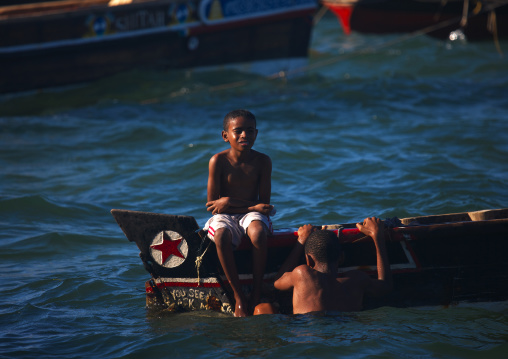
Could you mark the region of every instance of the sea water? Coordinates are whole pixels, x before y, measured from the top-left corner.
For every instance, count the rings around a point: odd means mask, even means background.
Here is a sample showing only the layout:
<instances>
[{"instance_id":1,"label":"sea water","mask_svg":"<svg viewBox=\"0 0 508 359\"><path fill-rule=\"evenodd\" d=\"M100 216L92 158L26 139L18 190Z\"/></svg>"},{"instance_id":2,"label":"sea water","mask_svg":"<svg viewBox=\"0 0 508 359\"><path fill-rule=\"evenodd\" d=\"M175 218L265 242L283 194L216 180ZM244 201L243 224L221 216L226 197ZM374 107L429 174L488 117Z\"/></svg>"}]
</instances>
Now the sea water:
<instances>
[{"instance_id":1,"label":"sea water","mask_svg":"<svg viewBox=\"0 0 508 359\"><path fill-rule=\"evenodd\" d=\"M328 14L317 24L313 34L309 66L282 80L225 69L213 71L134 71L91 83L57 90L0 96L0 358L296 357L395 358L508 358L508 303L461 304L453 307L403 308L386 307L358 313L290 316L274 315L239 319L212 312L175 314L153 313L145 309L144 282L150 277L144 270L135 245L127 240L109 212L115 208L194 216L201 226L209 216L205 209L208 159L228 146L221 138L222 117L233 108L248 108L257 115L259 134L254 148L269 155L273 160L272 201L278 210L273 222L277 228L294 228L304 223L325 224L361 221L367 216L402 217L508 207L508 42L500 42L501 55L492 41L477 43L441 41L424 36L342 34L338 21Z\"/></svg>"}]
</instances>

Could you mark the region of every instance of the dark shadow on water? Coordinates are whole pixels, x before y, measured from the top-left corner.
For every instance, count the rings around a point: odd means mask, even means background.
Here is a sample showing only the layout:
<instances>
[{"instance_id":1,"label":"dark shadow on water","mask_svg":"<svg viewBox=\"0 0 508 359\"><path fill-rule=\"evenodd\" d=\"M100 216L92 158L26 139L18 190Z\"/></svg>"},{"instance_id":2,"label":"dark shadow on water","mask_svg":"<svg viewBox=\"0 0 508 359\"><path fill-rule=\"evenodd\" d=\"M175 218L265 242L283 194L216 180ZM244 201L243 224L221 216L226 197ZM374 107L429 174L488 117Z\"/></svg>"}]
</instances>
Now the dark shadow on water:
<instances>
[{"instance_id":1,"label":"dark shadow on water","mask_svg":"<svg viewBox=\"0 0 508 359\"><path fill-rule=\"evenodd\" d=\"M258 81L267 81L263 76L232 70L201 71L185 70L176 71L134 70L92 82L63 87L44 89L19 93L0 95L0 113L4 116L24 116L47 115L73 109L91 106L110 106L119 103L132 103L142 105L148 105L180 99L184 96L191 101L199 101L201 106L210 92L218 90L226 90Z\"/></svg>"}]
</instances>

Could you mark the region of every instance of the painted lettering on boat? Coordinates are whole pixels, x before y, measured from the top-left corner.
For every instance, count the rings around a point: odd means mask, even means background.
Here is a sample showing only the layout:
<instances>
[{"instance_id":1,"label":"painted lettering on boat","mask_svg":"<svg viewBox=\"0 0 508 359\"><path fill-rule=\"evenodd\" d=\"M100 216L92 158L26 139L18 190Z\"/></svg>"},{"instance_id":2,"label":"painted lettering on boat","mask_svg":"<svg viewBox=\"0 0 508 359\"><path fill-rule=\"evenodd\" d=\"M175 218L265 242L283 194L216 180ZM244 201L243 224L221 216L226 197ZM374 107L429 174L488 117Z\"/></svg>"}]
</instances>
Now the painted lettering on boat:
<instances>
[{"instance_id":1,"label":"painted lettering on boat","mask_svg":"<svg viewBox=\"0 0 508 359\"><path fill-rule=\"evenodd\" d=\"M211 291L205 291L197 289L190 288L188 291L181 289L174 289L170 290L170 294L171 294L174 300L176 300L179 298L185 298L183 297L197 299L201 301L204 301L207 297L211 295Z\"/></svg>"},{"instance_id":2,"label":"painted lettering on boat","mask_svg":"<svg viewBox=\"0 0 508 359\"><path fill-rule=\"evenodd\" d=\"M164 11L154 11L152 12L144 10L140 10L140 11L130 14L118 17L115 20L115 28L119 31L127 31L148 28L161 27L165 26L165 15Z\"/></svg>"},{"instance_id":3,"label":"painted lettering on boat","mask_svg":"<svg viewBox=\"0 0 508 359\"><path fill-rule=\"evenodd\" d=\"M229 314L233 313L231 306L229 303L223 303L221 308L222 312L227 313L231 313Z\"/></svg>"},{"instance_id":4,"label":"painted lettering on boat","mask_svg":"<svg viewBox=\"0 0 508 359\"><path fill-rule=\"evenodd\" d=\"M197 301L196 298L192 298L186 297L184 292L182 291L172 291L171 294L177 305L177 306L186 308L191 309L201 309L205 308L204 304L206 304L202 301Z\"/></svg>"},{"instance_id":5,"label":"painted lettering on boat","mask_svg":"<svg viewBox=\"0 0 508 359\"><path fill-rule=\"evenodd\" d=\"M232 309L230 304L226 302L223 302L213 294L211 290L202 290L194 288L188 289L172 289L168 291L176 305L177 306L190 309L199 309L220 311L226 313L232 313Z\"/></svg>"}]
</instances>

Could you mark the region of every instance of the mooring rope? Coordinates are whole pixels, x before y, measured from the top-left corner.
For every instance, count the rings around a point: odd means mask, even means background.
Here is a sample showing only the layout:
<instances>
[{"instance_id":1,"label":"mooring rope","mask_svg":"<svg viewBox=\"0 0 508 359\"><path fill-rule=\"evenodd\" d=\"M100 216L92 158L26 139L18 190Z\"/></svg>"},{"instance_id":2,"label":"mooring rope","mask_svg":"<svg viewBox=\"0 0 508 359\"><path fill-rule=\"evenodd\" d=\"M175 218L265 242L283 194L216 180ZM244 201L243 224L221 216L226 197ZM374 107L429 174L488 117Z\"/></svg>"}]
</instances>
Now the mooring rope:
<instances>
[{"instance_id":1,"label":"mooring rope","mask_svg":"<svg viewBox=\"0 0 508 359\"><path fill-rule=\"evenodd\" d=\"M201 268L203 258L207 251L212 241L209 241L208 245L205 250L202 254L196 257L195 264L197 272L197 281L198 287L200 284L200 266Z\"/></svg>"}]
</instances>

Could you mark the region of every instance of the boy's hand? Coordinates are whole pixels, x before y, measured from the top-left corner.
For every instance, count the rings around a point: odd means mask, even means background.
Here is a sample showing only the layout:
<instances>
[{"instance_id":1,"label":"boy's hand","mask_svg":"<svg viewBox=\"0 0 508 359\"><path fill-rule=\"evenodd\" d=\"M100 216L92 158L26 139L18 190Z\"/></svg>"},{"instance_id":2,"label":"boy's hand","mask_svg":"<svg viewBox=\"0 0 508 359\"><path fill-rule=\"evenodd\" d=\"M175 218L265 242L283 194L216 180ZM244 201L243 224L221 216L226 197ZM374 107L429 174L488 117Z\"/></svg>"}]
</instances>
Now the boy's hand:
<instances>
[{"instance_id":1,"label":"boy's hand","mask_svg":"<svg viewBox=\"0 0 508 359\"><path fill-rule=\"evenodd\" d=\"M214 201L210 201L206 203L207 209L207 211L213 212L211 213L215 215L215 214L226 213L229 207L229 197L222 197Z\"/></svg>"},{"instance_id":2,"label":"boy's hand","mask_svg":"<svg viewBox=\"0 0 508 359\"><path fill-rule=\"evenodd\" d=\"M260 203L254 206L253 206L252 210L260 213L267 216L270 215L271 212L274 207L273 205L272 205Z\"/></svg>"},{"instance_id":3,"label":"boy's hand","mask_svg":"<svg viewBox=\"0 0 508 359\"><path fill-rule=\"evenodd\" d=\"M378 218L374 217L364 219L363 223L357 223L356 226L361 232L375 240L382 238L384 238L384 222Z\"/></svg>"},{"instance_id":4,"label":"boy's hand","mask_svg":"<svg viewBox=\"0 0 508 359\"><path fill-rule=\"evenodd\" d=\"M306 224L308 225L301 226L298 230L298 242L303 245L304 245L307 239L311 233L317 230L318 230L318 228L311 225L312 224Z\"/></svg>"}]
</instances>

